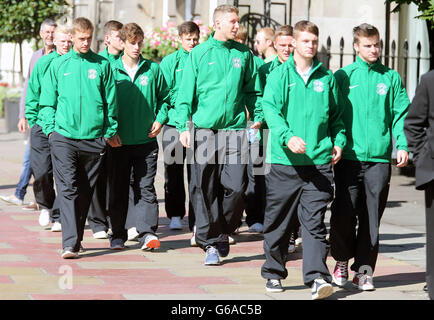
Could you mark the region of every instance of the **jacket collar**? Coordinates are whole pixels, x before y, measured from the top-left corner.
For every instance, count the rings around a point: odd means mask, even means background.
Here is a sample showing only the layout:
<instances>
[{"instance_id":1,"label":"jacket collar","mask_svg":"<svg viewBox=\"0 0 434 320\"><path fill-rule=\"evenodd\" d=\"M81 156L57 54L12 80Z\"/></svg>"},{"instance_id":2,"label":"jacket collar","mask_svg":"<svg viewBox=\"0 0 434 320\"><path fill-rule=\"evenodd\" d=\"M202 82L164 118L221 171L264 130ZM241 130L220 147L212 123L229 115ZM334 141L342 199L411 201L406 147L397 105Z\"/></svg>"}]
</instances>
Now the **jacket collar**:
<instances>
[{"instance_id":1,"label":"jacket collar","mask_svg":"<svg viewBox=\"0 0 434 320\"><path fill-rule=\"evenodd\" d=\"M316 56L313 59L313 61L312 70L310 75L312 75L318 68L322 66L322 62L319 61ZM288 59L285 63L286 64L290 67L294 69L296 71L295 61L294 60L293 54L292 52L290 56Z\"/></svg>"},{"instance_id":2,"label":"jacket collar","mask_svg":"<svg viewBox=\"0 0 434 320\"><path fill-rule=\"evenodd\" d=\"M76 59L83 58L90 58L93 53L91 49L86 53L80 53L76 51L75 51L72 47L68 53L71 57Z\"/></svg>"},{"instance_id":3,"label":"jacket collar","mask_svg":"<svg viewBox=\"0 0 434 320\"><path fill-rule=\"evenodd\" d=\"M122 58L123 52L120 57L115 61L114 60L113 64L112 64L114 68L121 70L125 72L127 71L125 70ZM139 71L147 61L141 54L139 57L139 62L137 70L137 74Z\"/></svg>"},{"instance_id":4,"label":"jacket collar","mask_svg":"<svg viewBox=\"0 0 434 320\"><path fill-rule=\"evenodd\" d=\"M108 52L108 48L106 47L104 51L107 56L108 57L110 57L108 58L113 60L113 61L118 59L119 58L120 58L123 53L123 51L122 51L118 54L117 55L111 54Z\"/></svg>"},{"instance_id":5,"label":"jacket collar","mask_svg":"<svg viewBox=\"0 0 434 320\"><path fill-rule=\"evenodd\" d=\"M357 56L356 60L356 64L360 67L364 69L370 69L368 68L374 69L378 68L381 64L380 59L377 59L377 61L375 63L371 64L363 60L358 56Z\"/></svg>"},{"instance_id":6,"label":"jacket collar","mask_svg":"<svg viewBox=\"0 0 434 320\"><path fill-rule=\"evenodd\" d=\"M210 36L208 40L213 46L218 47L224 47L228 48L228 49L232 47L232 44L233 40L221 41L214 38L215 31Z\"/></svg>"}]
</instances>

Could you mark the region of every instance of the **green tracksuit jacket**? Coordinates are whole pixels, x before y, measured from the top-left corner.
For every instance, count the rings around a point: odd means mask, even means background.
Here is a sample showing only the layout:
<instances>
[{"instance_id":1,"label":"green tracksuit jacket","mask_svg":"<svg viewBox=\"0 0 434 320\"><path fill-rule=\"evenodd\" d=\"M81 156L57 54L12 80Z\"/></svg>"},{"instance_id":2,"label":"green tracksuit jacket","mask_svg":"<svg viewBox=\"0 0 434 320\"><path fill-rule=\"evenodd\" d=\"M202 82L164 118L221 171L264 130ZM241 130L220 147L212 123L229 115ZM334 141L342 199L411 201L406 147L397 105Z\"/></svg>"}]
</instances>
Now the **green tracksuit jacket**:
<instances>
[{"instance_id":1,"label":"green tracksuit jacket","mask_svg":"<svg viewBox=\"0 0 434 320\"><path fill-rule=\"evenodd\" d=\"M54 131L68 138L75 139L93 139L103 137L110 138L116 134L118 125L117 120L118 109L115 84L112 71L108 60L89 50L86 54L81 54L72 49L66 54L53 60L43 79L40 103L44 121L42 128L47 135Z\"/></svg>"},{"instance_id":2,"label":"green tracksuit jacket","mask_svg":"<svg viewBox=\"0 0 434 320\"><path fill-rule=\"evenodd\" d=\"M118 60L121 55L120 54L116 55L115 55L108 53L108 50L106 46L105 50L104 50L98 54L105 58L109 60L110 63L114 63L117 59Z\"/></svg>"},{"instance_id":3,"label":"green tracksuit jacket","mask_svg":"<svg viewBox=\"0 0 434 320\"><path fill-rule=\"evenodd\" d=\"M49 54L44 56L38 60L32 72L29 80L28 85L26 96L25 116L28 122L31 129L35 123L42 127L44 124L42 117L39 113L40 109L40 104L39 104L41 92L41 85L43 78L51 63L54 59L61 56L55 51Z\"/></svg>"},{"instance_id":4,"label":"green tracksuit jacket","mask_svg":"<svg viewBox=\"0 0 434 320\"><path fill-rule=\"evenodd\" d=\"M175 108L177 129L181 132L188 130L187 124L191 116L195 127L199 128L235 130L242 130L246 128L246 117L245 106L247 105L250 114L254 116L254 121L262 121L259 115L263 113L255 107L256 98L259 94L259 82L257 78L257 69L250 51L246 46L232 40L226 41L215 40L212 34L208 40L194 48L190 53L185 64L183 78L178 94Z\"/></svg>"},{"instance_id":5,"label":"green tracksuit jacket","mask_svg":"<svg viewBox=\"0 0 434 320\"><path fill-rule=\"evenodd\" d=\"M335 76L343 97L341 101L343 112L343 119L345 124L348 140L342 158L349 160L380 162L387 163L391 161L392 144L391 137L391 132L396 140L396 149L408 151L406 138L403 130L405 117L410 103L399 74L395 71L381 64L379 60L373 64L369 64L358 57L355 62L337 71Z\"/></svg>"},{"instance_id":6,"label":"green tracksuit jacket","mask_svg":"<svg viewBox=\"0 0 434 320\"><path fill-rule=\"evenodd\" d=\"M140 59L139 66L133 81L130 78L123 65L122 57L112 64L113 73L115 78L119 109L118 118L118 133L123 145L132 145L148 143L157 139L155 138L149 138L148 135L155 120L164 125L167 121L167 114L159 112L163 105L169 102L169 90L158 64L142 58Z\"/></svg>"},{"instance_id":7,"label":"green tracksuit jacket","mask_svg":"<svg viewBox=\"0 0 434 320\"><path fill-rule=\"evenodd\" d=\"M332 72L323 67L315 57L312 71L306 84L296 70L292 54L286 62L273 70L268 77L262 102L265 120L270 130L267 151L266 161L270 163L296 166L301 165L319 165L331 162L333 145L343 148L346 141L344 125L341 116L342 112L337 101L339 94L335 79ZM306 142L306 154L297 154L291 152L287 145L289 139L294 136L298 136Z\"/></svg>"},{"instance_id":8,"label":"green tracksuit jacket","mask_svg":"<svg viewBox=\"0 0 434 320\"><path fill-rule=\"evenodd\" d=\"M175 106L176 100L178 93L182 80L183 71L186 60L189 55L189 53L182 48L167 56L161 61L160 66L162 72L165 78L167 84L170 90L170 106ZM175 117L175 108L161 108L163 109L159 112L168 113L168 120L167 124L171 126L176 126Z\"/></svg>"}]
</instances>

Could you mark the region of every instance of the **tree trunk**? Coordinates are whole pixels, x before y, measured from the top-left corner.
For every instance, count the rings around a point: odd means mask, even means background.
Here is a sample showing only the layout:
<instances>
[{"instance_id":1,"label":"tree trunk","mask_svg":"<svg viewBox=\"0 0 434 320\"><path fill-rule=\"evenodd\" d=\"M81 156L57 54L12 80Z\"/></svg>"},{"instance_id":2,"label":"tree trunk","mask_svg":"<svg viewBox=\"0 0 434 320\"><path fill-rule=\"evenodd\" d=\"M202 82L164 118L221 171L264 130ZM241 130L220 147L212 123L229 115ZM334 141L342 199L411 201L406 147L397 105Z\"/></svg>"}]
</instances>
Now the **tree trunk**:
<instances>
[{"instance_id":1,"label":"tree trunk","mask_svg":"<svg viewBox=\"0 0 434 320\"><path fill-rule=\"evenodd\" d=\"M19 48L20 70L20 85L22 86L24 84L23 67L23 61L22 46L22 42L19 43Z\"/></svg>"}]
</instances>

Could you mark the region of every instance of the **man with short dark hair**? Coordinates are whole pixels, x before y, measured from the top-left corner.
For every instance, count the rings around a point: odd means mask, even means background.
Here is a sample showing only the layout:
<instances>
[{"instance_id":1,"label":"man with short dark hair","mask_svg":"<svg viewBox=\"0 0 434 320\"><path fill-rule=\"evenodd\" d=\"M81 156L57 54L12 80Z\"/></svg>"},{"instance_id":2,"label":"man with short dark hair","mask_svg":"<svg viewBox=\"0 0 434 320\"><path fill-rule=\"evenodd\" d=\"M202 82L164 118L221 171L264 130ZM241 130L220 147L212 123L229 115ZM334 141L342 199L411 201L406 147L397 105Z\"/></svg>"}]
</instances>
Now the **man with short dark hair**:
<instances>
[{"instance_id":1,"label":"man with short dark hair","mask_svg":"<svg viewBox=\"0 0 434 320\"><path fill-rule=\"evenodd\" d=\"M246 167L247 143L245 130L247 122L246 104L251 117L255 119L254 128L259 128L261 124L257 119L258 112L255 108L256 97L259 93L256 81L257 70L251 52L246 46L234 41L239 27L238 9L234 6L222 5L215 9L213 16L215 31L208 40L194 48L189 55L184 68L183 78L176 102L176 122L182 145L187 148L192 147L195 154L192 166L192 192L193 204L196 220L196 241L199 247L205 251L205 265L216 265L220 263L219 257L226 257L229 253L229 235L237 229L242 216L244 205L244 193L246 185ZM192 136L189 129L190 116L194 127Z\"/></svg>"},{"instance_id":2,"label":"man with short dark hair","mask_svg":"<svg viewBox=\"0 0 434 320\"><path fill-rule=\"evenodd\" d=\"M254 174L253 163L248 166L249 183L246 192L246 215L247 213L246 222L249 227L249 231L263 233L263 227L265 208L265 176L263 172L259 174ZM266 80L271 71L283 63L287 61L290 55L293 51L293 28L289 25L285 25L280 27L274 34L273 45L277 52L276 57L271 61L260 66L258 72L258 76L260 81L261 91L261 97L263 94L266 83ZM264 156L263 143L263 130L268 128L265 122L257 134L259 141L258 155ZM295 250L295 244L291 242L290 244ZM295 242L295 239L290 240Z\"/></svg>"},{"instance_id":3,"label":"man with short dark hair","mask_svg":"<svg viewBox=\"0 0 434 320\"><path fill-rule=\"evenodd\" d=\"M48 135L51 148L56 185L59 192L62 229L62 259L76 258L81 247L86 219L96 181L98 177L101 160L104 155L107 142L113 147L121 146L121 141L116 133L118 128L117 117L118 111L115 84L109 61L90 50L94 25L87 19L81 17L74 20L72 26L72 32L73 50L53 61L43 79L40 102L42 115L44 122L42 126L44 133Z\"/></svg>"},{"instance_id":4,"label":"man with short dark hair","mask_svg":"<svg viewBox=\"0 0 434 320\"><path fill-rule=\"evenodd\" d=\"M110 237L110 249L119 250L125 248L124 244L129 236L125 227L127 215L135 219L135 224L142 250L151 251L160 247L160 242L156 233L158 226L158 204L154 181L157 170L158 148L156 137L167 120L167 114L159 111L169 100L169 91L163 75L157 63L144 59L141 55L144 37L143 30L136 23L128 23L121 28L120 36L124 49L122 57L113 63L112 67L115 81L119 107L118 126L118 133L122 143L122 147L111 149L113 166L110 179L109 213L113 233Z\"/></svg>"},{"instance_id":5,"label":"man with short dark hair","mask_svg":"<svg viewBox=\"0 0 434 320\"><path fill-rule=\"evenodd\" d=\"M111 158L111 148L108 147L102 161L100 168L98 179L95 186L94 192L88 214L88 223L93 233L93 237L96 239L106 239L109 237L108 232L110 225L108 217L107 204L107 196L109 192L108 170L109 171L112 163ZM104 43L107 47L98 54L107 59L112 64L119 58L123 49L122 43L119 37L119 33L123 25L119 21L111 20L106 22L103 29L104 35Z\"/></svg>"},{"instance_id":6,"label":"man with short dark hair","mask_svg":"<svg viewBox=\"0 0 434 320\"><path fill-rule=\"evenodd\" d=\"M285 267L290 237L291 217L297 213L302 227L303 241L303 283L311 288L313 299L324 299L333 293L330 274L326 263L328 248L326 237L327 231L324 221L326 209L333 196L333 179L332 166L338 162L346 140L344 127L338 102L338 89L332 73L323 67L316 57L318 46L318 27L310 21L299 21L294 28L294 51L287 61L276 68L269 74L262 102L265 120L269 128L268 149L266 160L270 165L270 171L266 176L266 204L264 224L264 249L266 260L261 269L261 276L267 280L265 289L269 292L282 292L281 279L286 279L288 272Z\"/></svg>"},{"instance_id":7,"label":"man with short dark hair","mask_svg":"<svg viewBox=\"0 0 434 320\"><path fill-rule=\"evenodd\" d=\"M164 188L165 192L165 207L168 218L171 219L169 227L173 230L178 230L182 229L182 225L181 221L185 214L184 166L186 154L186 150L179 141L179 134L176 129L175 116L175 111L173 108L168 110L168 123L164 126L162 143L164 152L165 180ZM181 48L175 52L165 57L160 64L161 71L162 71L170 90L170 104L174 107L182 79L183 71L186 59L191 51L199 42L200 30L197 24L191 21L187 21L178 26L178 34L181 44ZM190 231L193 231L195 222L194 213L190 198L188 215ZM190 164L187 164L187 178L189 184L190 182ZM192 237L192 243L194 246L194 241Z\"/></svg>"},{"instance_id":8,"label":"man with short dark hair","mask_svg":"<svg viewBox=\"0 0 434 320\"><path fill-rule=\"evenodd\" d=\"M355 258L351 268L354 272L353 285L364 291L374 290L373 275L378 255L380 219L386 207L391 175L392 133L396 140L397 158L397 167L404 167L408 161L407 143L403 128L409 104L408 96L398 73L382 64L379 58L380 50L380 38L378 30L373 26L365 23L353 28L354 48L358 55L357 61L337 71L335 76L342 94L340 104L343 111L343 119L347 132L348 141L343 151L342 159L334 168L336 189L335 198L331 207L330 234L331 254L336 261L332 280L339 286L343 286L348 280L348 260Z\"/></svg>"},{"instance_id":9,"label":"man with short dark hair","mask_svg":"<svg viewBox=\"0 0 434 320\"><path fill-rule=\"evenodd\" d=\"M106 47L103 51L98 54L108 59L111 63L118 59L120 55L123 50L122 42L119 36L119 33L123 26L121 22L115 20L111 20L106 22L103 29L104 37L104 43Z\"/></svg>"}]
</instances>

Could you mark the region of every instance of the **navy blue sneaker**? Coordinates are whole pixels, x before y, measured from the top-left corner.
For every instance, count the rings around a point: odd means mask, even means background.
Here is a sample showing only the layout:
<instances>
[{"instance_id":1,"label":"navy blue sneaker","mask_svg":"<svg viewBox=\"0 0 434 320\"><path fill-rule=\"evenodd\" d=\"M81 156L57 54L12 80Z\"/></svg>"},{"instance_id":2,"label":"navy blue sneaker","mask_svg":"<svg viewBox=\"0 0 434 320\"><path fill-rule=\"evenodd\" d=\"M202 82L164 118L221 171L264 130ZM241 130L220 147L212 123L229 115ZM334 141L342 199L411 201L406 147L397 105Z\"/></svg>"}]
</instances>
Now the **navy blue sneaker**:
<instances>
[{"instance_id":1,"label":"navy blue sneaker","mask_svg":"<svg viewBox=\"0 0 434 320\"><path fill-rule=\"evenodd\" d=\"M220 261L217 249L216 248L212 246L208 246L206 249L205 265L219 265L220 263Z\"/></svg>"},{"instance_id":2,"label":"navy blue sneaker","mask_svg":"<svg viewBox=\"0 0 434 320\"><path fill-rule=\"evenodd\" d=\"M224 257L228 256L230 249L228 235L223 235L222 237L222 241L217 243L217 247L218 253L220 257Z\"/></svg>"},{"instance_id":3,"label":"navy blue sneaker","mask_svg":"<svg viewBox=\"0 0 434 320\"><path fill-rule=\"evenodd\" d=\"M110 241L110 249L115 250L121 250L125 249L124 241L121 239L114 239Z\"/></svg>"}]
</instances>

